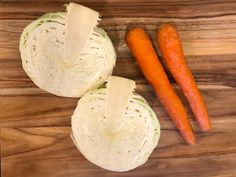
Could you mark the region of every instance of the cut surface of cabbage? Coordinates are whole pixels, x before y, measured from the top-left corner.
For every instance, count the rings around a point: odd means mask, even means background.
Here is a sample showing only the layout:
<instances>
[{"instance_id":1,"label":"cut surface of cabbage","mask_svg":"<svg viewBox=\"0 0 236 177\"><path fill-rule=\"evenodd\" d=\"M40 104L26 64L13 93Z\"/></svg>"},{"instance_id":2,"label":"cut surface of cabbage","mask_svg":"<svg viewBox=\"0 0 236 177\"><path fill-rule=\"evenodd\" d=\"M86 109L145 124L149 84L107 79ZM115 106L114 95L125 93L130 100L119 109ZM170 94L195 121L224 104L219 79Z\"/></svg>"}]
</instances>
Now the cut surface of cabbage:
<instances>
[{"instance_id":1,"label":"cut surface of cabbage","mask_svg":"<svg viewBox=\"0 0 236 177\"><path fill-rule=\"evenodd\" d=\"M160 134L160 126L155 114L146 101L140 96L134 93L128 105L117 126L115 131L111 131L107 125L109 121L107 116L105 118L105 112L106 94L107 88L100 88L85 94L79 101L76 109L72 117L72 138L75 144L82 154L91 162L105 169L119 172L131 170L145 163L158 142Z\"/></svg>"},{"instance_id":2,"label":"cut surface of cabbage","mask_svg":"<svg viewBox=\"0 0 236 177\"><path fill-rule=\"evenodd\" d=\"M95 27L92 32L81 51L79 55L72 64L65 62L64 56L65 44L65 19L66 13L60 12L56 13L52 13L46 14L34 21L25 28L21 36L20 43L20 49L23 67L25 71L36 85L42 89L58 96L75 97L80 97L88 90L96 88L105 82L112 72L116 60L116 56L113 45L105 31L99 27Z\"/></svg>"}]
</instances>

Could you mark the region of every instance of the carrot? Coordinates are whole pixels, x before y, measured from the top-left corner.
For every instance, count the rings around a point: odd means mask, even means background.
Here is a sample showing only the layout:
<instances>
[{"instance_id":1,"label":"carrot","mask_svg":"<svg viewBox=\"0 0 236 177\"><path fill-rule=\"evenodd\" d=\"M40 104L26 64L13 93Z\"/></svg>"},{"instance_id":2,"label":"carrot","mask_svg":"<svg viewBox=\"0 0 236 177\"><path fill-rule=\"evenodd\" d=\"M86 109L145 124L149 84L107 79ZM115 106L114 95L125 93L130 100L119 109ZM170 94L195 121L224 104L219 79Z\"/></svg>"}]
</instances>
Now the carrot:
<instances>
[{"instance_id":1,"label":"carrot","mask_svg":"<svg viewBox=\"0 0 236 177\"><path fill-rule=\"evenodd\" d=\"M202 131L206 131L210 129L211 129L211 125L206 107L204 103L204 101L198 88L195 82L192 74L190 70L185 61L184 55L180 39L178 33L173 25L167 24L166 24L162 26L161 27L157 33L157 40L159 44L160 50L163 56L165 62L171 73L187 99L193 112Z\"/></svg>"},{"instance_id":2,"label":"carrot","mask_svg":"<svg viewBox=\"0 0 236 177\"><path fill-rule=\"evenodd\" d=\"M133 28L126 34L125 39L128 46L132 53L136 59L144 75L149 82L152 86L156 94L172 120L175 124L186 141L190 144L195 144L195 138L189 121L185 110L183 105L173 89L163 68L161 64L149 38L145 31L140 28Z\"/></svg>"}]
</instances>

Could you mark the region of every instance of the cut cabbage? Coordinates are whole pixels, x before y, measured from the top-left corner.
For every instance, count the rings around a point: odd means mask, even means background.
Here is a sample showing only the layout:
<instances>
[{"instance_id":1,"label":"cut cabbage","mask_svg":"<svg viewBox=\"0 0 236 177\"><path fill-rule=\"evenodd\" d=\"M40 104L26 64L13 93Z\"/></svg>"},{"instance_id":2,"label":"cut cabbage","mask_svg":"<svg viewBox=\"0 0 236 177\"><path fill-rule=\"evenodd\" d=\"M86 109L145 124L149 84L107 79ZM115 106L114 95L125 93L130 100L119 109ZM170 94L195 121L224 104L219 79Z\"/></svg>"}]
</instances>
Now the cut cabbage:
<instances>
[{"instance_id":1,"label":"cut cabbage","mask_svg":"<svg viewBox=\"0 0 236 177\"><path fill-rule=\"evenodd\" d=\"M64 57L65 51L65 18L66 14L62 12L52 13L46 14L34 21L25 28L21 36L20 43L20 49L23 67L25 71L36 85L42 89L58 96L75 97L80 97L87 91L98 87L104 83L111 74L116 60L116 56L113 45L105 31L99 27L95 27L83 47L79 55L73 63L66 63Z\"/></svg>"},{"instance_id":2,"label":"cut cabbage","mask_svg":"<svg viewBox=\"0 0 236 177\"><path fill-rule=\"evenodd\" d=\"M73 3L69 3L69 5L67 5L67 12L65 26L66 30L65 35L65 62L71 64L69 63L73 63L75 59L79 56L81 51L85 44L88 38L92 32L94 27L98 24L99 17L99 13L91 9L81 5Z\"/></svg>"},{"instance_id":3,"label":"cut cabbage","mask_svg":"<svg viewBox=\"0 0 236 177\"><path fill-rule=\"evenodd\" d=\"M128 106L125 111L116 127L116 131L111 131L109 127L107 126L109 122L108 117L105 117L106 96L107 88L100 88L85 94L79 101L76 109L72 117L72 132L71 136L75 144L82 154L91 162L105 169L119 172L131 170L145 163L158 142L160 134L160 126L155 114L146 101L140 96L134 93L130 100Z\"/></svg>"}]
</instances>

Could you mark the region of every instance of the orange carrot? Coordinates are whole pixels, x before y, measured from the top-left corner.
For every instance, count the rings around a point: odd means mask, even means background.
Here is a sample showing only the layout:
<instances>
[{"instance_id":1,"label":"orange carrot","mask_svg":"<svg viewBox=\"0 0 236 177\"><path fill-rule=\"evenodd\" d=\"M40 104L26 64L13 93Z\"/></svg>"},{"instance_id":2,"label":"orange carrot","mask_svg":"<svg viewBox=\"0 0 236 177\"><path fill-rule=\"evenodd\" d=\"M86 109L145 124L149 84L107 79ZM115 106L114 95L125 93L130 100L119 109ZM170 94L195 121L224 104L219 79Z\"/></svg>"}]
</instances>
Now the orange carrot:
<instances>
[{"instance_id":1,"label":"orange carrot","mask_svg":"<svg viewBox=\"0 0 236 177\"><path fill-rule=\"evenodd\" d=\"M171 73L183 92L189 103L197 120L202 131L206 131L210 129L211 129L211 125L207 111L207 110L200 92L195 82L192 74L190 70L185 61L184 55L180 39L178 33L173 25L168 24L164 24L166 25L161 26L160 30L157 33L157 39L162 54L165 62Z\"/></svg>"},{"instance_id":2,"label":"orange carrot","mask_svg":"<svg viewBox=\"0 0 236 177\"><path fill-rule=\"evenodd\" d=\"M190 144L195 144L195 138L186 113L184 107L179 98L174 91L162 66L158 59L158 57L147 34L140 28L132 28L126 35L125 39L128 46L132 53L136 59L144 75L149 82L152 86L161 103L162 103L164 107L186 141Z\"/></svg>"}]
</instances>

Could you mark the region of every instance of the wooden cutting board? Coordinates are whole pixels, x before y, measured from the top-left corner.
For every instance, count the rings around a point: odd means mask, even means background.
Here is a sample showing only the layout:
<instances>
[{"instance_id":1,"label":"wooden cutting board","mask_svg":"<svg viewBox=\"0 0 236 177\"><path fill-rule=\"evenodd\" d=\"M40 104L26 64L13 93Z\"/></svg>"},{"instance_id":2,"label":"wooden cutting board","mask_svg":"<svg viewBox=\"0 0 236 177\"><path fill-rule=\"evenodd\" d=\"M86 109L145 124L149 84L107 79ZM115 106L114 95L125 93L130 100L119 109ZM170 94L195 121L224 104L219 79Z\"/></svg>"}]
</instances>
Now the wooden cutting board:
<instances>
[{"instance_id":1,"label":"wooden cutting board","mask_svg":"<svg viewBox=\"0 0 236 177\"><path fill-rule=\"evenodd\" d=\"M208 0L204 1L186 0L161 0L157 1L151 0L87 0L75 1L99 11L103 18L101 25L109 34L114 44L117 54L117 63L114 71L114 75L127 77L135 80L137 84L137 91L147 99L159 118L162 130L159 144L145 164L127 173L117 173L104 170L87 161L76 148L69 137L70 131L70 118L77 103L78 99L65 98L59 97L46 93L35 86L22 69L20 56L18 48L20 34L26 25L46 12L63 11L63 1L57 0L37 0L2 0L0 6L0 111L1 145L1 173L3 177L90 177L94 176L101 177L105 176L134 177L214 177L236 177L236 171L236 32L236 1L228 0ZM197 138L197 144L193 146L186 145L175 128L134 61L124 41L124 36L128 27L133 26L145 27L155 42L155 32L158 26L164 22L170 22L176 25L182 39L187 61L193 72L194 76L206 102L213 125L213 131L206 133L201 133L198 128L188 104L169 74L172 83L185 105Z\"/></svg>"}]
</instances>

